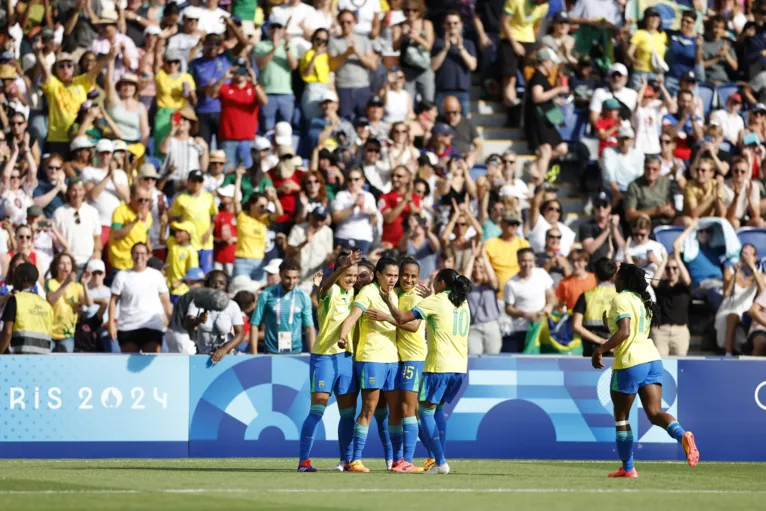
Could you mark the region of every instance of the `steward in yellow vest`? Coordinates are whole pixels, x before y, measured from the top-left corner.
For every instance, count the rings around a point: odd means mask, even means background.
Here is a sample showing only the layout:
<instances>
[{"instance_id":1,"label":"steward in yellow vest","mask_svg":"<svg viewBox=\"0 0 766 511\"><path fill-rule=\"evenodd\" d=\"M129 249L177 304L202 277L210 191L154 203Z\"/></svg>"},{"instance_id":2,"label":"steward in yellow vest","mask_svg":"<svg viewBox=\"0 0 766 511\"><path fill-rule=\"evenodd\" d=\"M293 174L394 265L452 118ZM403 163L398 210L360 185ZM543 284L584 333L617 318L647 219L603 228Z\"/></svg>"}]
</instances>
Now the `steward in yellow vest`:
<instances>
[{"instance_id":1,"label":"steward in yellow vest","mask_svg":"<svg viewBox=\"0 0 766 511\"><path fill-rule=\"evenodd\" d=\"M13 294L7 303L2 315L3 327L0 337L0 353L19 354L49 354L51 350L51 341L53 317L53 310L49 303L37 294L31 291L38 279L39 273L36 267L30 263L23 263L15 269L12 283L14 287Z\"/></svg>"},{"instance_id":2,"label":"steward in yellow vest","mask_svg":"<svg viewBox=\"0 0 766 511\"><path fill-rule=\"evenodd\" d=\"M617 294L613 280L617 269L615 263L609 259L604 257L594 263L593 267L598 283L597 287L581 294L573 309L573 328L575 335L575 339L582 339L583 357L591 357L595 348L609 340L609 331L603 323L603 313L609 310L613 297Z\"/></svg>"}]
</instances>

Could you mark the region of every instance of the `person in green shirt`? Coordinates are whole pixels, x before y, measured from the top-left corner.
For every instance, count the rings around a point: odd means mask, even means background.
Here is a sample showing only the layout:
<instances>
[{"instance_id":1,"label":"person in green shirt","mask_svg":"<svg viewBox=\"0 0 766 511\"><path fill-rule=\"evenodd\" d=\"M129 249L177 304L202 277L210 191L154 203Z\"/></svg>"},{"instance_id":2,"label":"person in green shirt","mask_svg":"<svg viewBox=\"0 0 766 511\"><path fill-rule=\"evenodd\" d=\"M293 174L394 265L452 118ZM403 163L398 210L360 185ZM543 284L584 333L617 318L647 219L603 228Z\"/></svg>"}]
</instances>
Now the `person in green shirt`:
<instances>
[{"instance_id":1,"label":"person in green shirt","mask_svg":"<svg viewBox=\"0 0 766 511\"><path fill-rule=\"evenodd\" d=\"M266 187L273 186L271 179L262 171L262 154L257 145L253 144L251 151L253 164L242 178L241 185L242 198L241 203L245 204L254 192L264 193ZM225 177L221 187L231 184L235 184L236 178L236 172L233 172Z\"/></svg>"}]
</instances>

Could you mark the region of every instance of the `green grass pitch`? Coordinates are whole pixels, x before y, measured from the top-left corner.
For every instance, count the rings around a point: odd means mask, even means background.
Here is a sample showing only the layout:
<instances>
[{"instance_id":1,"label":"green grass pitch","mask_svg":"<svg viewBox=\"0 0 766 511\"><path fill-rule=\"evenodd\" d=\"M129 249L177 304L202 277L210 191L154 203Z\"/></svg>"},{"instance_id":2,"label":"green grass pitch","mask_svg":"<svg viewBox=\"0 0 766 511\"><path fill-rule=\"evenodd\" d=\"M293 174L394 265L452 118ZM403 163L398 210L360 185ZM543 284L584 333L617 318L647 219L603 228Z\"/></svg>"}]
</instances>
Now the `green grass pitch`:
<instances>
[{"instance_id":1,"label":"green grass pitch","mask_svg":"<svg viewBox=\"0 0 766 511\"><path fill-rule=\"evenodd\" d=\"M618 462L579 462L504 460L451 460L452 473L445 476L385 473L382 460L366 460L371 474L333 473L334 460L318 459L313 462L319 473L295 473L297 461L289 459L209 459L153 460L0 460L0 510L177 510L351 510L355 511L421 509L425 511L464 510L559 510L660 511L664 510L723 511L766 509L766 464L738 463L700 463L694 470L682 463L637 462L640 478L636 480L609 480L605 475L618 467Z\"/></svg>"}]
</instances>

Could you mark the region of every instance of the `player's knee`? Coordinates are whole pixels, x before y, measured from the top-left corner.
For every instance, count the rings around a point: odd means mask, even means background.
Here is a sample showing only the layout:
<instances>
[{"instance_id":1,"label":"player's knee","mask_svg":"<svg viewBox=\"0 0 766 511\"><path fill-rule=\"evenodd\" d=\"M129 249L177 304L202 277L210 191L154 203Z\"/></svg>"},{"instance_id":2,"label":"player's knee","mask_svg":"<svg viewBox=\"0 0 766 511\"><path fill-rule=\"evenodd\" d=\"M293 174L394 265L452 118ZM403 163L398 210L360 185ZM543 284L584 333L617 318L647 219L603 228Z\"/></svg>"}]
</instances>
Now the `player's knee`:
<instances>
[{"instance_id":1,"label":"player's knee","mask_svg":"<svg viewBox=\"0 0 766 511\"><path fill-rule=\"evenodd\" d=\"M385 420L388 416L388 410L385 408L376 408L374 412L374 416L376 420L381 421Z\"/></svg>"},{"instance_id":2,"label":"player's knee","mask_svg":"<svg viewBox=\"0 0 766 511\"><path fill-rule=\"evenodd\" d=\"M316 405L311 405L310 410L310 414L322 417L324 414L326 406L324 405L318 404L314 404Z\"/></svg>"}]
</instances>

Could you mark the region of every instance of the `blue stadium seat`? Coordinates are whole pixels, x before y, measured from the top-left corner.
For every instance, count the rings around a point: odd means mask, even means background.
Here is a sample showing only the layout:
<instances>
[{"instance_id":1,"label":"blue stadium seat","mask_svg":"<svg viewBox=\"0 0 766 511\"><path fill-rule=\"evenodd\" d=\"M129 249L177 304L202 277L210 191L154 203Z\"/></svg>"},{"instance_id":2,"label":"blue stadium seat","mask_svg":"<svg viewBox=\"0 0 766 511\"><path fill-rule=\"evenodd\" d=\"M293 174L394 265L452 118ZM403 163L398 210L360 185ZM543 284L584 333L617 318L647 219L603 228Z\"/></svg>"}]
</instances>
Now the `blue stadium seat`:
<instances>
[{"instance_id":1,"label":"blue stadium seat","mask_svg":"<svg viewBox=\"0 0 766 511\"><path fill-rule=\"evenodd\" d=\"M766 256L766 229L755 227L742 227L737 230L737 236L742 244L751 244L755 246L759 258Z\"/></svg>"},{"instance_id":2,"label":"blue stadium seat","mask_svg":"<svg viewBox=\"0 0 766 511\"><path fill-rule=\"evenodd\" d=\"M713 102L715 97L715 90L711 86L707 84L702 83L698 85L699 97L702 99L705 117L706 119L709 115L713 106Z\"/></svg>"},{"instance_id":3,"label":"blue stadium seat","mask_svg":"<svg viewBox=\"0 0 766 511\"><path fill-rule=\"evenodd\" d=\"M586 135L588 124L588 111L570 108L564 108L564 124L557 128L563 140L567 142L578 140Z\"/></svg>"},{"instance_id":4,"label":"blue stadium seat","mask_svg":"<svg viewBox=\"0 0 766 511\"><path fill-rule=\"evenodd\" d=\"M739 86L735 83L725 83L717 86L715 90L719 100L719 104L720 108L725 108L726 103L730 95L736 92L739 92Z\"/></svg>"},{"instance_id":5,"label":"blue stadium seat","mask_svg":"<svg viewBox=\"0 0 766 511\"><path fill-rule=\"evenodd\" d=\"M668 253L669 254L673 252L673 243L680 235L684 231L684 227L669 225L667 226L657 226L653 231L656 241L663 245Z\"/></svg>"}]
</instances>

